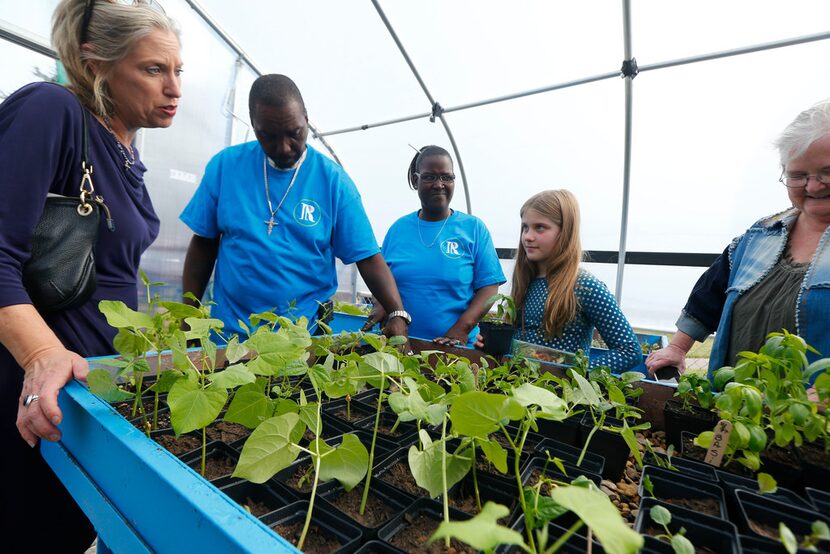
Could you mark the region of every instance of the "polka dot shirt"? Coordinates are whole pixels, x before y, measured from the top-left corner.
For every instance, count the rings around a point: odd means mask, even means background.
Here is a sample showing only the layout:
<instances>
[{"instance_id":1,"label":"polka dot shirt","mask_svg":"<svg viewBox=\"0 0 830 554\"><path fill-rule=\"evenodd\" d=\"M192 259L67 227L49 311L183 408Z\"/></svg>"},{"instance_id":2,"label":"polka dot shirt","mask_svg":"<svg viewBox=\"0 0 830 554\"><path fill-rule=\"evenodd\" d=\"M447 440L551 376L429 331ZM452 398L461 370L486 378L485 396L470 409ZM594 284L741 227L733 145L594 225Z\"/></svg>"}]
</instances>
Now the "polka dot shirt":
<instances>
[{"instance_id":1,"label":"polka dot shirt","mask_svg":"<svg viewBox=\"0 0 830 554\"><path fill-rule=\"evenodd\" d=\"M585 270L580 270L575 287L578 309L574 319L567 323L561 335L548 340L542 328L544 308L548 293L547 281L543 278L537 278L532 281L527 291L523 306L524 316L524 333L521 328L521 319L515 338L524 341L570 352L580 349L589 353L595 327L608 347L608 351L590 359L590 367L607 366L615 373L627 371L641 362L642 356L638 341L629 323L605 284Z\"/></svg>"}]
</instances>

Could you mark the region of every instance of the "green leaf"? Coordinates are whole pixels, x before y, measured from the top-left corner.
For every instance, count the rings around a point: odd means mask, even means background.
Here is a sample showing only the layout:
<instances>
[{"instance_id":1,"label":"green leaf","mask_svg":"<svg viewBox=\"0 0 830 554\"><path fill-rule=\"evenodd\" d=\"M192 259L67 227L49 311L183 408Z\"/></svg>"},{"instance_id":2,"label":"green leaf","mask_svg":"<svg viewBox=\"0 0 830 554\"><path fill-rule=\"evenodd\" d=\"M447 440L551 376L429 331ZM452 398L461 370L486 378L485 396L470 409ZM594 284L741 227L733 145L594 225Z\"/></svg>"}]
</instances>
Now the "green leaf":
<instances>
[{"instance_id":1,"label":"green leaf","mask_svg":"<svg viewBox=\"0 0 830 554\"><path fill-rule=\"evenodd\" d=\"M695 554L696 551L694 546L688 538L683 535L678 533L679 534L674 534L671 538L671 545L673 549L675 554Z\"/></svg>"},{"instance_id":2,"label":"green leaf","mask_svg":"<svg viewBox=\"0 0 830 554\"><path fill-rule=\"evenodd\" d=\"M650 509L649 513L651 520L660 525L670 525L672 518L671 513L665 507L658 505L653 505Z\"/></svg>"},{"instance_id":3,"label":"green leaf","mask_svg":"<svg viewBox=\"0 0 830 554\"><path fill-rule=\"evenodd\" d=\"M508 471L507 462L507 452L499 442L495 440L477 440L476 443L481 449L487 460L489 460L498 471L504 474Z\"/></svg>"},{"instance_id":4,"label":"green leaf","mask_svg":"<svg viewBox=\"0 0 830 554\"><path fill-rule=\"evenodd\" d=\"M237 362L249 354L250 352L247 346L240 344L238 338L235 334L228 342L225 351L225 355L228 361L233 364Z\"/></svg>"},{"instance_id":5,"label":"green leaf","mask_svg":"<svg viewBox=\"0 0 830 554\"><path fill-rule=\"evenodd\" d=\"M265 420L273 416L275 407L274 401L264 394L263 384L253 383L240 387L234 394L234 396L224 416L224 420L241 424L251 429L255 428Z\"/></svg>"},{"instance_id":6,"label":"green leaf","mask_svg":"<svg viewBox=\"0 0 830 554\"><path fill-rule=\"evenodd\" d=\"M466 436L487 439L489 434L499 430L499 424L503 421L521 419L524 415L525 410L511 398L503 395L475 391L462 394L456 398L451 407L450 412L454 432Z\"/></svg>"},{"instance_id":7,"label":"green leaf","mask_svg":"<svg viewBox=\"0 0 830 554\"><path fill-rule=\"evenodd\" d=\"M577 382L578 387L582 394L583 400L579 403L591 406L598 406L600 403L600 399L591 383L576 371L571 368L570 373L573 380Z\"/></svg>"},{"instance_id":8,"label":"green leaf","mask_svg":"<svg viewBox=\"0 0 830 554\"><path fill-rule=\"evenodd\" d=\"M105 401L111 403L123 401L134 397L135 394L119 389L109 371L102 369L93 369L88 373L87 382L90 392L98 396Z\"/></svg>"},{"instance_id":9,"label":"green leaf","mask_svg":"<svg viewBox=\"0 0 830 554\"><path fill-rule=\"evenodd\" d=\"M636 437L633 429L629 428L626 422L624 420L623 428L620 432L620 434L625 441L634 457L636 462L639 467L643 467L642 457Z\"/></svg>"},{"instance_id":10,"label":"green leaf","mask_svg":"<svg viewBox=\"0 0 830 554\"><path fill-rule=\"evenodd\" d=\"M355 435L345 434L341 444L321 458L319 479L324 480L338 479L346 491L350 491L366 476L368 469L369 455L366 448Z\"/></svg>"},{"instance_id":11,"label":"green leaf","mask_svg":"<svg viewBox=\"0 0 830 554\"><path fill-rule=\"evenodd\" d=\"M121 329L125 328L132 329L144 329L153 328L154 324L153 319L150 315L133 310L121 301L103 300L99 302L99 309L104 315L109 325L116 328Z\"/></svg>"},{"instance_id":12,"label":"green leaf","mask_svg":"<svg viewBox=\"0 0 830 554\"><path fill-rule=\"evenodd\" d=\"M180 320L190 317L194 317L198 318L203 316L202 312L197 308L193 306L179 302L167 301L157 301L156 305L167 310L170 316Z\"/></svg>"},{"instance_id":13,"label":"green leaf","mask_svg":"<svg viewBox=\"0 0 830 554\"><path fill-rule=\"evenodd\" d=\"M714 388L717 390L723 391L727 383L733 380L735 376L735 371L733 367L724 367L714 372Z\"/></svg>"},{"instance_id":14,"label":"green leaf","mask_svg":"<svg viewBox=\"0 0 830 554\"><path fill-rule=\"evenodd\" d=\"M775 493L777 490L777 482L772 476L767 473L762 472L757 474L757 478L759 489L760 494Z\"/></svg>"},{"instance_id":15,"label":"green leaf","mask_svg":"<svg viewBox=\"0 0 830 554\"><path fill-rule=\"evenodd\" d=\"M525 504L528 508L526 515L529 519L532 528L537 529L543 527L549 522L568 512L569 510L555 501L549 496L538 494L536 489L532 487L526 486L521 490L524 496Z\"/></svg>"},{"instance_id":16,"label":"green leaf","mask_svg":"<svg viewBox=\"0 0 830 554\"><path fill-rule=\"evenodd\" d=\"M218 330L223 328L224 324L221 320L214 318L204 318L200 317L187 317L185 321L191 329L185 333L188 340L193 339L202 339L207 338L212 330Z\"/></svg>"},{"instance_id":17,"label":"green leaf","mask_svg":"<svg viewBox=\"0 0 830 554\"><path fill-rule=\"evenodd\" d=\"M631 529L623 519L607 495L594 488L587 488L576 486L560 486L553 491L552 496L555 501L572 511L591 528L607 553L612 554L629 554L637 551L643 546L643 537Z\"/></svg>"},{"instance_id":18,"label":"green leaf","mask_svg":"<svg viewBox=\"0 0 830 554\"><path fill-rule=\"evenodd\" d=\"M498 524L498 519L505 517L509 514L509 509L505 506L488 501L482 508L481 513L466 521L451 522L443 521L426 544L431 544L437 540L447 538L455 538L471 546L477 550L491 550L500 544L517 545L528 551L521 534Z\"/></svg>"},{"instance_id":19,"label":"green leaf","mask_svg":"<svg viewBox=\"0 0 830 554\"><path fill-rule=\"evenodd\" d=\"M147 341L142 337L130 330L123 328L119 329L113 341L113 345L118 353L126 357L134 357L139 356L151 348Z\"/></svg>"},{"instance_id":20,"label":"green leaf","mask_svg":"<svg viewBox=\"0 0 830 554\"><path fill-rule=\"evenodd\" d=\"M255 483L263 483L269 479L278 472L287 467L295 460L300 451L290 440L290 433L299 421L299 416L293 412L273 417L263 422L255 429L246 442L240 455L240 460L232 476L244 478Z\"/></svg>"},{"instance_id":21,"label":"green leaf","mask_svg":"<svg viewBox=\"0 0 830 554\"><path fill-rule=\"evenodd\" d=\"M568 410L566 403L554 393L544 388L526 383L512 390L513 397L522 407L527 407L533 405L537 405L541 409L535 414L539 417L560 421L566 418Z\"/></svg>"},{"instance_id":22,"label":"green leaf","mask_svg":"<svg viewBox=\"0 0 830 554\"><path fill-rule=\"evenodd\" d=\"M414 445L409 448L408 459L410 470L418 485L428 491L431 497L437 497L443 493L442 465L442 457L446 442L442 441L432 442L425 430L420 430L420 436L425 450L420 450ZM470 451L466 449L465 453L457 454L446 453L446 485L448 489L461 480L471 468L472 462Z\"/></svg>"},{"instance_id":23,"label":"green leaf","mask_svg":"<svg viewBox=\"0 0 830 554\"><path fill-rule=\"evenodd\" d=\"M183 374L180 371L168 370L161 373L156 382L150 388L152 391L160 393L166 393L170 391L172 387L179 379L184 378Z\"/></svg>"},{"instance_id":24,"label":"green leaf","mask_svg":"<svg viewBox=\"0 0 830 554\"><path fill-rule=\"evenodd\" d=\"M203 389L199 384L188 379L179 379L171 389L167 400L170 407L171 417L171 424L177 436L194 430L206 427L216 419L224 406L228 396L227 391L222 389Z\"/></svg>"},{"instance_id":25,"label":"green leaf","mask_svg":"<svg viewBox=\"0 0 830 554\"><path fill-rule=\"evenodd\" d=\"M830 540L830 529L825 522L820 520L817 520L811 523L812 536L817 539L824 540Z\"/></svg>"},{"instance_id":26,"label":"green leaf","mask_svg":"<svg viewBox=\"0 0 830 554\"><path fill-rule=\"evenodd\" d=\"M210 378L212 386L224 389L232 389L247 384L253 383L256 379L253 373L243 364L236 364L230 366L223 370L213 373Z\"/></svg>"},{"instance_id":27,"label":"green leaf","mask_svg":"<svg viewBox=\"0 0 830 554\"><path fill-rule=\"evenodd\" d=\"M417 383L411 378L405 376L404 381L405 385L401 391L391 393L388 398L389 405L403 422L416 420L424 421L431 425L437 425L441 423L447 410L447 406L442 404L428 404L422 397L419 391Z\"/></svg>"},{"instance_id":28,"label":"green leaf","mask_svg":"<svg viewBox=\"0 0 830 554\"><path fill-rule=\"evenodd\" d=\"M799 547L798 540L794 534L784 522L779 522L779 539L789 554L796 554Z\"/></svg>"},{"instance_id":29,"label":"green leaf","mask_svg":"<svg viewBox=\"0 0 830 554\"><path fill-rule=\"evenodd\" d=\"M644 475L641 480L643 487L650 497L654 497L653 483L652 482L649 475Z\"/></svg>"}]
</instances>

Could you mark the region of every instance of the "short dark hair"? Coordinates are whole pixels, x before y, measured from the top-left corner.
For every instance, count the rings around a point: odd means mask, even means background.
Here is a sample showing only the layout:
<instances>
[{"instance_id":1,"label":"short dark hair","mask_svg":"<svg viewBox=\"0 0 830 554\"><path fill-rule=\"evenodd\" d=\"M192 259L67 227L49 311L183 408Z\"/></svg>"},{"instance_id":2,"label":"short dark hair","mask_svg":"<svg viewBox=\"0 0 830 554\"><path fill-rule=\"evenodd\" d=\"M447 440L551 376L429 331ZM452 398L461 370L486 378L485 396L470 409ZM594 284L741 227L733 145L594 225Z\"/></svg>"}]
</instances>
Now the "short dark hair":
<instances>
[{"instance_id":1,"label":"short dark hair","mask_svg":"<svg viewBox=\"0 0 830 554\"><path fill-rule=\"evenodd\" d=\"M447 150L437 145L428 145L421 148L411 161L407 172L407 179L411 189L416 190L415 184L414 175L420 168L421 161L427 157L436 156L445 156L449 158L452 164L452 158Z\"/></svg>"},{"instance_id":2,"label":"short dark hair","mask_svg":"<svg viewBox=\"0 0 830 554\"><path fill-rule=\"evenodd\" d=\"M306 110L305 105L301 94L295 83L288 76L277 74L269 74L261 76L254 81L249 94L249 110L253 114L255 107L260 104L277 107L281 107L286 105L293 101L297 101L305 114Z\"/></svg>"}]
</instances>

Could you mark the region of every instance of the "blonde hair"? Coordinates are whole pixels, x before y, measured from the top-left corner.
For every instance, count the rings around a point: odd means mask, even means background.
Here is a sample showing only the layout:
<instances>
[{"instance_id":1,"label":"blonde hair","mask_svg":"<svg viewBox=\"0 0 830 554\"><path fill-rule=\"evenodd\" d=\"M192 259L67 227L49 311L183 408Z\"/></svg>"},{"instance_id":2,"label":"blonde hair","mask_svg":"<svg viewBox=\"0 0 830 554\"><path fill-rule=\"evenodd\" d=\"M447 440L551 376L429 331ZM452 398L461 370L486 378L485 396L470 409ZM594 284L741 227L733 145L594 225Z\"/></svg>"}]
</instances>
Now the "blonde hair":
<instances>
[{"instance_id":1,"label":"blonde hair","mask_svg":"<svg viewBox=\"0 0 830 554\"><path fill-rule=\"evenodd\" d=\"M561 231L550 258L546 262L546 278L548 289L548 295L545 303L543 321L543 332L549 338L560 335L566 325L576 316L579 305L574 292L582 256L580 237L580 217L578 203L574 195L568 190L549 190L538 193L525 202L520 211L521 217L531 208L560 227ZM523 312L524 301L529 285L538 273L536 265L529 261L520 236L512 279L512 293L517 307Z\"/></svg>"},{"instance_id":2,"label":"blonde hair","mask_svg":"<svg viewBox=\"0 0 830 554\"><path fill-rule=\"evenodd\" d=\"M173 33L179 38L179 29L176 23L148 3L142 2L123 4L113 0L95 0L85 36L88 48L82 49L81 35L87 0L62 0L53 14L52 29L52 43L64 67L72 89L84 105L100 116L108 116L114 113L114 104L109 92L107 80L116 64L128 54L138 40L157 30ZM98 70L94 71L90 62L97 62Z\"/></svg>"}]
</instances>

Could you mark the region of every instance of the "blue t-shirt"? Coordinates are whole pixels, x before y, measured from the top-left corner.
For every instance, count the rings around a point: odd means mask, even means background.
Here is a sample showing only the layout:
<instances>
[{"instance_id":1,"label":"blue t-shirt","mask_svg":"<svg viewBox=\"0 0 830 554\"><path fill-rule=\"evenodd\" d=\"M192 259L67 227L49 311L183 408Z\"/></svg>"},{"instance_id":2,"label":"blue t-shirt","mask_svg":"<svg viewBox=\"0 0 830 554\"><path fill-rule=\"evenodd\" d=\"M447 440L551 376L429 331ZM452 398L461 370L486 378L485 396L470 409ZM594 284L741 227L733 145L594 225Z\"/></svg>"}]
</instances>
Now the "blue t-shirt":
<instances>
[{"instance_id":1,"label":"blue t-shirt","mask_svg":"<svg viewBox=\"0 0 830 554\"><path fill-rule=\"evenodd\" d=\"M608 349L607 353L590 359L590 367L607 366L615 373L621 373L630 369L642 362L642 355L636 336L613 296L603 282L585 270L580 270L574 290L578 304L578 309L574 318L566 324L560 336L549 338L545 335L542 325L545 303L548 296L548 285L545 278L535 278L529 286L522 306L524 327L517 330L515 338L524 341L570 352L581 349L586 353L590 352L594 327L598 330Z\"/></svg>"},{"instance_id":2,"label":"blue t-shirt","mask_svg":"<svg viewBox=\"0 0 830 554\"><path fill-rule=\"evenodd\" d=\"M398 219L388 231L383 244L382 253L394 276L405 308L413 318L409 330L410 336L431 340L446 333L468 307L476 291L485 286L504 283L505 279L489 231L481 220L471 215L454 211L447 220L430 222L418 219L418 211ZM470 332L468 344L472 344L477 332L477 326Z\"/></svg>"},{"instance_id":3,"label":"blue t-shirt","mask_svg":"<svg viewBox=\"0 0 830 554\"><path fill-rule=\"evenodd\" d=\"M212 315L225 323L225 332L242 332L236 320L247 321L250 314L275 309L278 314L298 317L305 316L313 324L319 305L337 292L336 257L348 264L376 255L379 249L356 187L343 169L308 145L306 157L299 170L294 184L274 216L277 224L268 235L269 208L265 193L264 165L266 169L272 206L276 208L289 186L295 170L278 170L265 163L265 155L257 141L223 149L209 162L200 185L180 217L197 235L208 238L221 238L215 270Z\"/></svg>"}]
</instances>

